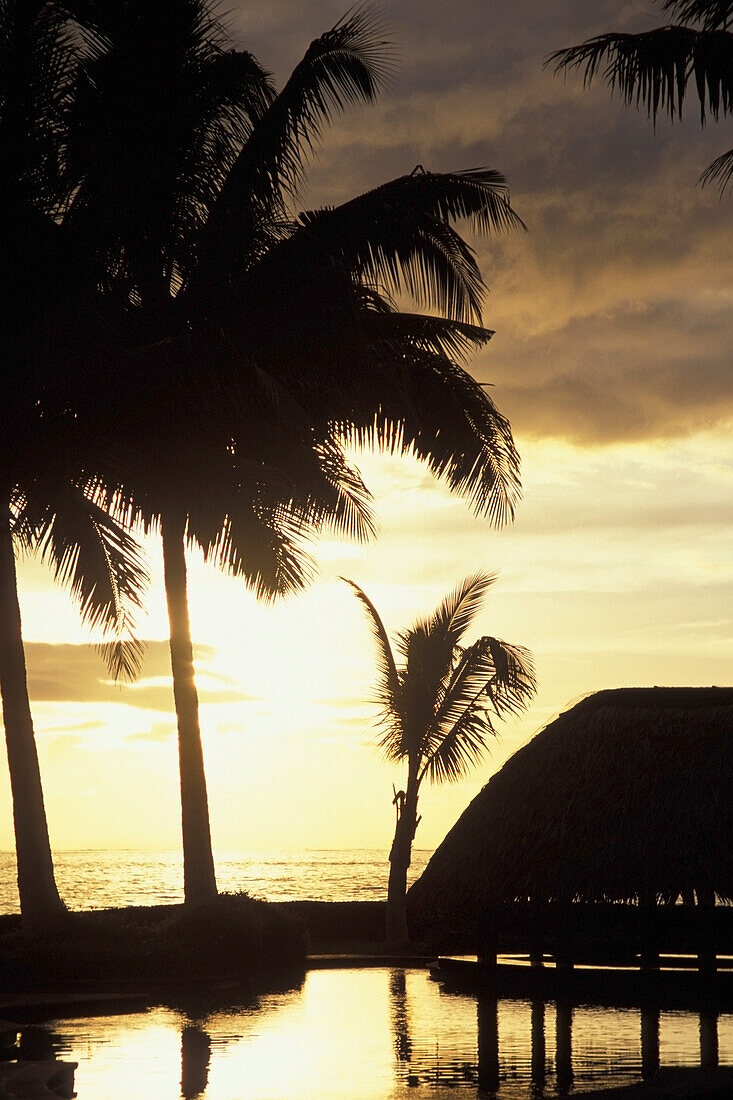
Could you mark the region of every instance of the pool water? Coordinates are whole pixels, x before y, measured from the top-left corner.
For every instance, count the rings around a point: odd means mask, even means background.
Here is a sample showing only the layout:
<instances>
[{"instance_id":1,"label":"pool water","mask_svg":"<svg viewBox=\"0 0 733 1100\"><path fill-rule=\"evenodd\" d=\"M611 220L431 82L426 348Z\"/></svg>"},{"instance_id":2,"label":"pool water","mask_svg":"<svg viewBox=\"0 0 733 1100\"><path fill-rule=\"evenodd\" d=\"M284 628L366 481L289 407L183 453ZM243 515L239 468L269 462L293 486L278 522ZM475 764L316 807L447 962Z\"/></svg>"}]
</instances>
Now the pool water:
<instances>
[{"instance_id":1,"label":"pool water","mask_svg":"<svg viewBox=\"0 0 733 1100\"><path fill-rule=\"evenodd\" d=\"M158 1007L125 1015L57 1020L40 1032L57 1058L78 1063L74 1084L79 1100L108 1100L131 1096L139 1100L394 1100L437 1100L448 1095L469 1098L494 1094L501 1100L546 1097L631 1083L642 1079L641 1017L638 1009L578 1007L565 1014L554 1005L502 999L497 1007L478 1002L475 996L444 993L425 971L381 968L310 971L299 988L260 997L250 1003L220 1007L188 1004L184 1008ZM658 1022L658 1055L661 1066L700 1064L700 1017L692 1013L662 1013ZM721 1015L716 1022L719 1064L733 1064L733 1015Z\"/></svg>"}]
</instances>

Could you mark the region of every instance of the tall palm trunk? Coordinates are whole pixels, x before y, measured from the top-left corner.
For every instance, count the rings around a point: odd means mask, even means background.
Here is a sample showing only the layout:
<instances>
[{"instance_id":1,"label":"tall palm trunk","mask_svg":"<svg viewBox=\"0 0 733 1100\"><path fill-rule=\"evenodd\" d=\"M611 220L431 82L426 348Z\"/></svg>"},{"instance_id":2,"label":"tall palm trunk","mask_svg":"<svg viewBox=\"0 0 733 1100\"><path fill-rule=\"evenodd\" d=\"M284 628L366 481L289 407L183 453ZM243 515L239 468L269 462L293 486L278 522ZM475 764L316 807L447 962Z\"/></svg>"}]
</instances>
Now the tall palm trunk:
<instances>
[{"instance_id":1,"label":"tall palm trunk","mask_svg":"<svg viewBox=\"0 0 733 1100\"><path fill-rule=\"evenodd\" d=\"M395 798L396 814L397 818L394 838L390 852L390 868L388 886L385 938L387 947L393 949L401 948L409 944L409 932L407 922L406 895L407 889L407 874L411 861L411 850L418 822L417 813L418 792L417 769L410 766L406 792L399 792Z\"/></svg>"},{"instance_id":2,"label":"tall palm trunk","mask_svg":"<svg viewBox=\"0 0 733 1100\"><path fill-rule=\"evenodd\" d=\"M203 902L217 896L217 890L211 841L206 783L199 722L198 699L195 683L192 646L187 597L187 577L185 555L185 517L168 512L161 520L165 585L169 620L172 675L178 730L184 876L184 896L187 903Z\"/></svg>"},{"instance_id":3,"label":"tall palm trunk","mask_svg":"<svg viewBox=\"0 0 733 1100\"><path fill-rule=\"evenodd\" d=\"M66 911L59 895L55 880L28 692L9 505L9 495L6 491L0 510L0 687L13 806L19 897L24 931L35 933L49 929L61 921Z\"/></svg>"}]
</instances>

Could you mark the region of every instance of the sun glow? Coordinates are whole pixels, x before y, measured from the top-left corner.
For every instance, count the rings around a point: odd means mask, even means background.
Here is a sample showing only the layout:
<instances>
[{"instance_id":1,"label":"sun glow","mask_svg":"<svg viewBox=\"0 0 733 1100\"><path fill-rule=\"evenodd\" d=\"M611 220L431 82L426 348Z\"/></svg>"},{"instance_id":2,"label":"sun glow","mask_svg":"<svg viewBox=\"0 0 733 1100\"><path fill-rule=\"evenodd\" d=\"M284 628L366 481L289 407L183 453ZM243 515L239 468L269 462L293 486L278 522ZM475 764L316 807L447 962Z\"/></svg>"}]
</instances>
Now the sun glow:
<instances>
[{"instance_id":1,"label":"sun glow","mask_svg":"<svg viewBox=\"0 0 733 1100\"><path fill-rule=\"evenodd\" d=\"M380 539L364 547L329 537L316 550L322 570L315 584L301 595L269 605L260 604L237 580L219 573L194 552L189 553L189 595L214 841L223 848L386 847L393 827L390 786L402 777L377 752L371 639L359 605L339 576L353 577L373 599L391 632L432 607L459 578L478 568L500 572L476 629L533 649L540 674L536 703L521 720L505 723L493 753L474 776L453 788L425 789L418 843L432 848L497 766L569 701L597 687L652 683L707 684L729 680L730 606L724 597L733 575L729 535L732 435L692 437L674 447L623 444L593 451L549 442L523 444L525 497L514 524L497 532L441 487L416 461L367 453L356 456L373 493L381 524ZM52 840L56 847L177 847L179 840L177 763L160 548L153 537L145 541L152 581L139 634L152 640L139 682L114 686L93 650L67 595L53 587L42 564L21 560L21 597L33 708ZM6 768L0 770L0 846L13 847Z\"/></svg>"}]
</instances>

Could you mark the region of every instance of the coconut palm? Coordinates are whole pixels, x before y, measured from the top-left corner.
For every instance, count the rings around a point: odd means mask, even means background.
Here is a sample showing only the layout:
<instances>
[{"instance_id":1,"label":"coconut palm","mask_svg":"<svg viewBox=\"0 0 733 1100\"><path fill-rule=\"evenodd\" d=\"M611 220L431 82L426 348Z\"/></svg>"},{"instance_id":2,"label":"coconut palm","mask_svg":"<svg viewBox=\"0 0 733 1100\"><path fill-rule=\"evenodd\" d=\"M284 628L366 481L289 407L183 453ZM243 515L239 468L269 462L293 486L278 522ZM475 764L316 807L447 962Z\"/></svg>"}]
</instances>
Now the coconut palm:
<instances>
[{"instance_id":1,"label":"coconut palm","mask_svg":"<svg viewBox=\"0 0 733 1100\"><path fill-rule=\"evenodd\" d=\"M199 547L206 560L244 580L260 598L268 599L300 589L310 579L313 569L305 538L329 524L338 532L366 537L374 530L366 490L356 472L346 462L339 447L316 446L309 426L281 401L275 408L253 398L250 404L251 429L243 443L227 443L211 422L205 434L200 409L183 403L169 412L164 430L156 430L148 417L135 425L129 422L136 407L128 407L123 421L130 434L141 429L151 437L139 439L141 460L128 474L135 491L125 495L124 486L114 508L120 519L138 517L161 533L175 705L178 727L185 901L202 902L216 895L216 888L187 596L186 547ZM149 392L140 410L149 405Z\"/></svg>"},{"instance_id":2,"label":"coconut palm","mask_svg":"<svg viewBox=\"0 0 733 1100\"><path fill-rule=\"evenodd\" d=\"M92 626L115 630L121 642L106 651L116 671L133 670L138 649L122 642L146 576L135 542L100 507L101 486L90 463L90 432L81 430L72 406L73 328L69 303L77 297L81 267L56 219L65 192L60 170L62 121L73 82L73 55L63 30L63 18L51 3L5 0L0 7L0 213L0 361L4 383L0 415L0 685L13 807L20 903L24 930L37 932L61 919L65 910L56 887L27 684L15 560L16 549L38 551L80 604L83 619Z\"/></svg>"},{"instance_id":3,"label":"coconut palm","mask_svg":"<svg viewBox=\"0 0 733 1100\"><path fill-rule=\"evenodd\" d=\"M185 595L184 534L217 560L218 551L262 592L293 588L292 552L284 575L263 563L279 524L317 526L327 515L356 533L366 533L362 484L342 454L346 436L403 450L414 448L455 490L470 496L477 510L498 521L510 515L518 493L518 462L508 425L482 390L454 360L491 334L480 326L481 276L472 252L450 223L467 217L483 232L519 225L500 174L485 169L453 174L411 173L335 209L294 214L292 209L310 152L333 113L360 99L373 101L389 68L380 25L359 9L314 41L279 94L252 55L230 50L208 0L169 0L152 6L139 0L122 5L100 0L67 0L84 31L84 54L75 91L66 161L72 198L64 222L94 257L106 302L119 302L130 320L128 344L146 365L136 401L126 376L127 424L151 437L157 486L150 489L150 472L139 471L119 491L130 516L136 509L161 519L172 634L180 635L173 672L179 731L190 725L195 752L181 752L182 769L197 771L197 821L208 821ZM252 490L262 530L261 501L279 480L280 498L269 497L264 543L231 517ZM397 314L387 294L406 291L447 318L407 317ZM215 890L209 841L209 853L197 897ZM261 475L236 481L243 464ZM163 408L166 416L153 425L149 412ZM218 455L202 466L198 455Z\"/></svg>"},{"instance_id":4,"label":"coconut palm","mask_svg":"<svg viewBox=\"0 0 733 1100\"><path fill-rule=\"evenodd\" d=\"M702 125L708 111L717 122L720 116L733 114L733 5L732 0L662 0L662 10L681 22L637 34L607 33L550 54L547 64L554 64L556 71L579 69L583 71L585 85L589 85L602 66L602 75L613 90L618 89L625 104L645 107L654 122L660 112L668 114L672 120L682 117L683 105L688 92L698 98ZM733 152L732 148L716 158L700 176L700 183L717 183L722 195L733 181Z\"/></svg>"},{"instance_id":5,"label":"coconut palm","mask_svg":"<svg viewBox=\"0 0 733 1100\"><path fill-rule=\"evenodd\" d=\"M477 765L488 748L488 738L497 736L495 721L525 708L534 692L535 680L532 659L527 650L485 635L466 647L460 642L480 610L495 575L476 573L459 584L428 617L422 618L396 636L396 655L378 612L364 591L354 582L347 579L366 611L377 655L376 697L383 733L379 743L389 761L407 764L406 788L395 793L396 826L391 848L386 921L386 942L394 948L407 943L406 888L413 841L419 821L417 800L424 779L435 783L456 782Z\"/></svg>"}]
</instances>

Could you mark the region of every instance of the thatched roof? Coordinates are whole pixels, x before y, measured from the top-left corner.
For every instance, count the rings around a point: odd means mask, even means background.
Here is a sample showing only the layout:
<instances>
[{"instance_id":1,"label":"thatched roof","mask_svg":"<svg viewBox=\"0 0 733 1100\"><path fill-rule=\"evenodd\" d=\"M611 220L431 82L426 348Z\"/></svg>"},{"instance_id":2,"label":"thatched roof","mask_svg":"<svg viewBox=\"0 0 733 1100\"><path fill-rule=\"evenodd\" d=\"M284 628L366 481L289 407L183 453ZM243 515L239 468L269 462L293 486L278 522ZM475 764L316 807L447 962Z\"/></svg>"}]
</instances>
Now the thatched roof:
<instances>
[{"instance_id":1,"label":"thatched roof","mask_svg":"<svg viewBox=\"0 0 733 1100\"><path fill-rule=\"evenodd\" d=\"M686 890L708 888L727 899L733 898L733 688L655 688L606 690L591 695L560 716L511 757L471 803L435 853L420 879L410 888L409 905L416 911L470 912L494 903L529 898L545 900L631 900L652 891L666 897Z\"/></svg>"}]
</instances>

